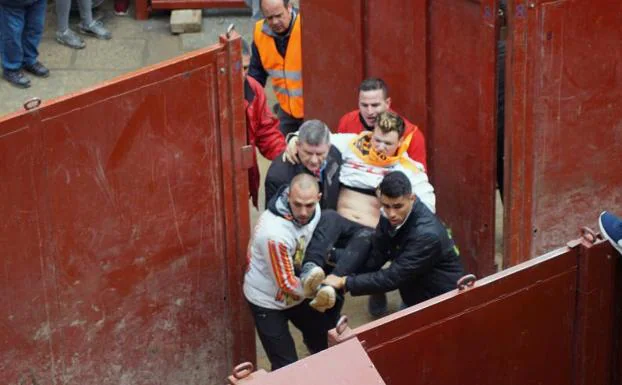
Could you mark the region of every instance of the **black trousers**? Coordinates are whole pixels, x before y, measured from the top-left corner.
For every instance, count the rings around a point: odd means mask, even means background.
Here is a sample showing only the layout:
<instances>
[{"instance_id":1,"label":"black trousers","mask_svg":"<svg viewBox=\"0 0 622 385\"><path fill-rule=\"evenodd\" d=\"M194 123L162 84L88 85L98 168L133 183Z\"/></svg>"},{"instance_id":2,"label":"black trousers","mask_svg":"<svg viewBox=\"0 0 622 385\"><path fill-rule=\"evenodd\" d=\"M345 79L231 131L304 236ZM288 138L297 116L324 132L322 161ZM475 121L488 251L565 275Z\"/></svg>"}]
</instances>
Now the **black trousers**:
<instances>
[{"instance_id":1,"label":"black trousers","mask_svg":"<svg viewBox=\"0 0 622 385\"><path fill-rule=\"evenodd\" d=\"M329 259L336 261L331 273L341 277L352 274L358 271L364 266L370 251L372 235L375 230L344 218L333 210L322 210L321 218L307 247L303 263L312 262L321 267L327 272L331 272L331 264Z\"/></svg>"},{"instance_id":2,"label":"black trousers","mask_svg":"<svg viewBox=\"0 0 622 385\"><path fill-rule=\"evenodd\" d=\"M343 298L341 297L334 308L324 313L319 312L309 306L309 300L305 300L300 304L285 310L268 309L249 303L254 319L256 328L263 347L271 363L271 369L275 370L298 360L295 344L289 329L289 321L302 332L304 343L312 354L328 348L327 332L336 326L336 322L343 304Z\"/></svg>"},{"instance_id":3,"label":"black trousers","mask_svg":"<svg viewBox=\"0 0 622 385\"><path fill-rule=\"evenodd\" d=\"M276 106L277 112L277 116L279 120L280 124L280 130L283 134L285 136L290 133L296 132L304 121L303 119L299 119L292 116L287 113L277 104Z\"/></svg>"}]
</instances>

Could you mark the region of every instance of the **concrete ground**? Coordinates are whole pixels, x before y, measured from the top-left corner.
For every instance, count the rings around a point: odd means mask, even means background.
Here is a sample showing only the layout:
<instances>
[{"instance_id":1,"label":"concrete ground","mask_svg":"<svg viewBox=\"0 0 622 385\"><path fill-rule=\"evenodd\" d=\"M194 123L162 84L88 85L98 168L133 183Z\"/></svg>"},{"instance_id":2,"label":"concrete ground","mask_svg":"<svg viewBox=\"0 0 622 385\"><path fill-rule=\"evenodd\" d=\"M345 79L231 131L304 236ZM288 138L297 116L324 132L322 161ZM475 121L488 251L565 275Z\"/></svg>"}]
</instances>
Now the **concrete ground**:
<instances>
[{"instance_id":1,"label":"concrete ground","mask_svg":"<svg viewBox=\"0 0 622 385\"><path fill-rule=\"evenodd\" d=\"M224 11L210 10L204 11L203 32L178 35L171 35L169 24L169 12L154 13L147 21L137 21L131 17L116 17L112 11L112 1L107 1L96 12L96 17L101 17L107 27L112 31L113 39L108 41L102 41L86 37L87 47L82 50L74 50L58 44L54 39L56 26L55 15L52 2L48 10L45 31L40 47L40 60L51 69L50 78L42 79L33 78L31 89L17 89L4 81L0 81L0 116L19 110L27 99L37 97L46 100L69 94L152 64L216 43L220 34L224 33L229 23L234 23L238 32L250 41L253 22L249 18L250 12L235 10ZM349 318L350 327L356 327L372 320L366 310L368 297L348 297L343 311ZM269 370L269 363L260 345L257 340L258 367ZM389 309L392 313L398 309L400 301L398 293L394 292L389 294ZM308 355L297 330L292 328L297 344L300 357ZM265 175L269 162L260 157L261 174ZM259 212L251 207L252 222L256 222ZM501 232L502 216L497 215L498 224L497 233ZM79 20L75 14L70 23L73 29ZM268 90L268 97L271 104L275 102L274 95ZM496 246L500 250L500 236ZM500 253L496 257L500 261Z\"/></svg>"},{"instance_id":2,"label":"concrete ground","mask_svg":"<svg viewBox=\"0 0 622 385\"><path fill-rule=\"evenodd\" d=\"M203 31L199 33L171 35L169 23L170 12L158 12L147 21L138 21L131 17L118 17L113 14L112 1L108 0L95 12L95 17L100 17L113 34L113 39L106 41L83 37L87 44L85 49L75 50L59 44L55 41L56 19L53 2L49 2L44 35L39 48L40 53L39 60L51 69L50 78L41 79L31 76L32 86L27 89L15 88L5 81L0 79L0 116L21 109L25 100L36 97L47 100L71 93L158 62L216 43L220 34L224 33L229 23L234 23L239 34L247 38L251 36L252 22L247 11L241 10L231 10L227 11L213 10L204 11ZM79 21L78 15L72 15L70 25L73 30Z\"/></svg>"}]
</instances>

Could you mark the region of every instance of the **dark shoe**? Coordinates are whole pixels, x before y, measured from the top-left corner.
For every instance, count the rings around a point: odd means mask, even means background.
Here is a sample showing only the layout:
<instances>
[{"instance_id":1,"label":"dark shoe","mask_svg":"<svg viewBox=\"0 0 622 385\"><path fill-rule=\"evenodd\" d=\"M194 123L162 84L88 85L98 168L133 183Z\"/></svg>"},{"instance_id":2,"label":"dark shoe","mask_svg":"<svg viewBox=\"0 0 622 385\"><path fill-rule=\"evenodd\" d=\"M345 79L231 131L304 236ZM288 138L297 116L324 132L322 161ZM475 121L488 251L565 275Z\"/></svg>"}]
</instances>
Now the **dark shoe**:
<instances>
[{"instance_id":1,"label":"dark shoe","mask_svg":"<svg viewBox=\"0 0 622 385\"><path fill-rule=\"evenodd\" d=\"M369 296L368 305L368 313L374 317L380 317L384 315L387 311L387 302L386 293L380 294L374 294Z\"/></svg>"},{"instance_id":2,"label":"dark shoe","mask_svg":"<svg viewBox=\"0 0 622 385\"><path fill-rule=\"evenodd\" d=\"M599 225L601 232L605 238L609 241L618 252L622 254L622 220L609 212L605 211L600 214L599 221Z\"/></svg>"},{"instance_id":3,"label":"dark shoe","mask_svg":"<svg viewBox=\"0 0 622 385\"><path fill-rule=\"evenodd\" d=\"M50 73L49 69L44 66L41 62L38 61L31 65L25 65L24 64L23 69L32 74L38 77L40 77L44 78L48 77Z\"/></svg>"},{"instance_id":4,"label":"dark shoe","mask_svg":"<svg viewBox=\"0 0 622 385\"><path fill-rule=\"evenodd\" d=\"M13 85L20 88L27 88L31 86L30 79L20 70L15 71L11 70L3 70L3 78Z\"/></svg>"},{"instance_id":5,"label":"dark shoe","mask_svg":"<svg viewBox=\"0 0 622 385\"><path fill-rule=\"evenodd\" d=\"M111 39L111 32L106 29L101 21L95 19L90 25L85 25L81 22L78 26L80 33L98 38L98 39L107 40Z\"/></svg>"},{"instance_id":6,"label":"dark shoe","mask_svg":"<svg viewBox=\"0 0 622 385\"><path fill-rule=\"evenodd\" d=\"M63 32L56 32L56 41L71 48L76 49L82 49L86 46L85 42L70 29L68 29Z\"/></svg>"}]
</instances>

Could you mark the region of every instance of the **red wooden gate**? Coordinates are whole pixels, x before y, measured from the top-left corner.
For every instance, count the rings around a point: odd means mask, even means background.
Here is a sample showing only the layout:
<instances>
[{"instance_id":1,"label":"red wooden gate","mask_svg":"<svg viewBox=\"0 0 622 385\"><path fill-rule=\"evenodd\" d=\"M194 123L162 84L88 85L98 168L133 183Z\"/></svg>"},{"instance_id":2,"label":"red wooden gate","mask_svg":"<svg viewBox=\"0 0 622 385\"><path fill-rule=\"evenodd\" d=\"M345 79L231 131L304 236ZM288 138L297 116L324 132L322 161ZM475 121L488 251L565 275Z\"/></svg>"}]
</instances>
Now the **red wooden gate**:
<instances>
[{"instance_id":1,"label":"red wooden gate","mask_svg":"<svg viewBox=\"0 0 622 385\"><path fill-rule=\"evenodd\" d=\"M152 67L0 121L0 235L2 256L0 343L0 370L3 384L17 384L202 384L220 382L235 361L255 359L254 334L240 286L249 230L247 179L240 149L246 144L239 40L221 40L220 44Z\"/></svg>"}]
</instances>

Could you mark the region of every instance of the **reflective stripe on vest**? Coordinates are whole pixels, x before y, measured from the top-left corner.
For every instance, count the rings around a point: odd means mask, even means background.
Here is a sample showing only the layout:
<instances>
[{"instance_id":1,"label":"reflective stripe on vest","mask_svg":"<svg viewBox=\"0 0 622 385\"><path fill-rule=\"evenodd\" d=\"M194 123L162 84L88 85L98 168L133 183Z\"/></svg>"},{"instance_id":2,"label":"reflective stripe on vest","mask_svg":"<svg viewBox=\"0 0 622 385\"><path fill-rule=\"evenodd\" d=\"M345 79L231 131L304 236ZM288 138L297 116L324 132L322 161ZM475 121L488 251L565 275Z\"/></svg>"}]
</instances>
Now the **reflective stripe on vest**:
<instances>
[{"instance_id":1,"label":"reflective stripe on vest","mask_svg":"<svg viewBox=\"0 0 622 385\"><path fill-rule=\"evenodd\" d=\"M262 64L264 68L271 78L272 86L274 90L281 109L291 116L298 118L303 118L304 114L304 109L302 71L301 42L301 16L298 14L293 24L286 52L284 59L278 51L273 37L263 32L264 24L265 20L258 21L255 26L254 37L254 41L259 53Z\"/></svg>"}]
</instances>

